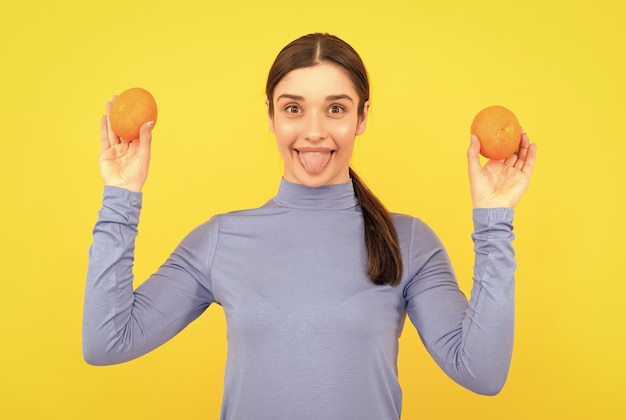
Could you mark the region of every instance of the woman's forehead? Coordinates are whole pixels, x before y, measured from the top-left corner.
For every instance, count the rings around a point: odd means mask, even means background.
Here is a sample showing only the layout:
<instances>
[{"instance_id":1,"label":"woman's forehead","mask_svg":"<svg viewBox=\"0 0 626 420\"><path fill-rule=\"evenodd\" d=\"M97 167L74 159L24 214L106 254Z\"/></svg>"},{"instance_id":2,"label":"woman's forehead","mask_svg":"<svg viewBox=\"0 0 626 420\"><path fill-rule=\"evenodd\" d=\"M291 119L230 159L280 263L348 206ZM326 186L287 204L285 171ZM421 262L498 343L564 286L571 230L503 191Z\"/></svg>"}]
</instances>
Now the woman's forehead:
<instances>
[{"instance_id":1,"label":"woman's forehead","mask_svg":"<svg viewBox=\"0 0 626 420\"><path fill-rule=\"evenodd\" d=\"M278 98L282 96L296 96L305 98L324 97L346 95L352 98L358 97L355 87L345 69L337 65L328 63L321 63L314 66L295 69L285 75L277 85L274 92L274 98Z\"/></svg>"}]
</instances>

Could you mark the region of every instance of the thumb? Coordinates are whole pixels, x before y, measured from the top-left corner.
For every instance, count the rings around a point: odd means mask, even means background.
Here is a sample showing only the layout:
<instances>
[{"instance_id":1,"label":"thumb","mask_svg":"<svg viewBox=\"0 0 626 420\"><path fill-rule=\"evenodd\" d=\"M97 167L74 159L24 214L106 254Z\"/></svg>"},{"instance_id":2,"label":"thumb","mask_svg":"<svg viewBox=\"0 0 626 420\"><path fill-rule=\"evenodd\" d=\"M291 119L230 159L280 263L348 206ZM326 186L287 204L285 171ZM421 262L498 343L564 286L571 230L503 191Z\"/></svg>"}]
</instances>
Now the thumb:
<instances>
[{"instance_id":1,"label":"thumb","mask_svg":"<svg viewBox=\"0 0 626 420\"><path fill-rule=\"evenodd\" d=\"M481 170L480 157L479 158L480 146L479 138L475 135L470 135L470 145L467 151L468 167L468 171L470 175L475 174Z\"/></svg>"},{"instance_id":2,"label":"thumb","mask_svg":"<svg viewBox=\"0 0 626 420\"><path fill-rule=\"evenodd\" d=\"M154 126L154 121L149 121L147 122L146 122L140 127L139 138L140 141L146 141L150 142L152 137L152 130Z\"/></svg>"},{"instance_id":3,"label":"thumb","mask_svg":"<svg viewBox=\"0 0 626 420\"><path fill-rule=\"evenodd\" d=\"M150 121L145 123L140 127L139 140L139 148L138 150L141 157L149 158L151 142L152 140L152 130L154 126L154 121Z\"/></svg>"}]
</instances>

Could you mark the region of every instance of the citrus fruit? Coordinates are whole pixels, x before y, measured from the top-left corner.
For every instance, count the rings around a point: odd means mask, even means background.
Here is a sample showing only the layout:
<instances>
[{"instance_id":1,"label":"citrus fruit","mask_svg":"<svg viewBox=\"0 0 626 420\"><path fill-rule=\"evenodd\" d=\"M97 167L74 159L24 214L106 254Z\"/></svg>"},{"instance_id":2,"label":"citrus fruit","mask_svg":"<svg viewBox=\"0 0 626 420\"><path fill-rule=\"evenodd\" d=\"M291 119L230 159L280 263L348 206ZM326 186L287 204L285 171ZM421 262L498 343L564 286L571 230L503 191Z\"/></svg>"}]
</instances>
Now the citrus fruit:
<instances>
[{"instance_id":1,"label":"citrus fruit","mask_svg":"<svg viewBox=\"0 0 626 420\"><path fill-rule=\"evenodd\" d=\"M125 140L135 140L139 138L139 131L142 124L149 121L156 123L158 113L155 99L148 91L142 88L136 87L123 91L116 99L112 105L109 117L112 130L121 138Z\"/></svg>"},{"instance_id":2,"label":"citrus fruit","mask_svg":"<svg viewBox=\"0 0 626 420\"><path fill-rule=\"evenodd\" d=\"M475 116L471 126L471 134L478 136L480 143L480 154L490 159L499 160L504 159L510 156L518 149L521 138L522 129L518 120L514 113L502 106L496 105L485 108Z\"/></svg>"}]
</instances>

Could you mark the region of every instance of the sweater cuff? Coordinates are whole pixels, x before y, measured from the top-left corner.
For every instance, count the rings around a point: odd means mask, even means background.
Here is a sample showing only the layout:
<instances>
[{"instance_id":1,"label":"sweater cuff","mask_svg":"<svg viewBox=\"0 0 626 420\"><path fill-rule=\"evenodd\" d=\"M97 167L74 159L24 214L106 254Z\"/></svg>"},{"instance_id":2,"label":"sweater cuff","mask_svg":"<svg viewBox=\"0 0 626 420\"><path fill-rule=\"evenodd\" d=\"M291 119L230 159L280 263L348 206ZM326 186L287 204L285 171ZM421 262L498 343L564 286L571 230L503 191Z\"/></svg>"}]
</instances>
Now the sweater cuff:
<instances>
[{"instance_id":1,"label":"sweater cuff","mask_svg":"<svg viewBox=\"0 0 626 420\"><path fill-rule=\"evenodd\" d=\"M509 208L477 208L473 210L473 219L475 228L479 226L484 227L492 226L499 223L513 224L514 210Z\"/></svg>"},{"instance_id":2,"label":"sweater cuff","mask_svg":"<svg viewBox=\"0 0 626 420\"><path fill-rule=\"evenodd\" d=\"M509 208L480 208L478 209L473 209L473 214L474 232L472 236L475 241L482 239L486 240L495 239L514 240L513 227L513 222L514 210Z\"/></svg>"},{"instance_id":3,"label":"sweater cuff","mask_svg":"<svg viewBox=\"0 0 626 420\"><path fill-rule=\"evenodd\" d=\"M113 186L104 186L102 207L99 213L99 217L100 221L117 222L127 224L133 224L138 223L139 215L142 205L142 192L134 192L126 189Z\"/></svg>"}]
</instances>

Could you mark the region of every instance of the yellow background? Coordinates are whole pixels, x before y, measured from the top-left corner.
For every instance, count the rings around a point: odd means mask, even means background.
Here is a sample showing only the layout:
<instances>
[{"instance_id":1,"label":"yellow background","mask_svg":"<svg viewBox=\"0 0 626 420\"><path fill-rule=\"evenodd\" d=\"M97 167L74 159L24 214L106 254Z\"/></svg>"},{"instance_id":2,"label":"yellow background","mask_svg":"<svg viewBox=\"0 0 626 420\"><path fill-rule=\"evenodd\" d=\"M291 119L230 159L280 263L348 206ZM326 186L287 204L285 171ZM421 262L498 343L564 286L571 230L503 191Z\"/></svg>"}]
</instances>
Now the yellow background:
<instances>
[{"instance_id":1,"label":"yellow background","mask_svg":"<svg viewBox=\"0 0 626 420\"><path fill-rule=\"evenodd\" d=\"M215 419L219 411L226 344L222 310L216 306L169 343L137 361L111 367L90 367L81 357L82 300L89 245L102 191L97 165L100 117L111 95L134 85L149 89L158 100L160 115L154 132L153 155L136 252L136 275L140 280L156 269L186 232L216 213L261 205L276 192L282 167L267 125L263 92L266 73L278 50L293 38L312 31L329 31L349 41L363 56L372 78L372 112L367 132L359 139L352 165L391 210L416 214L433 227L447 246L464 290L469 292L472 258L470 206L465 157L471 119L482 107L501 103L514 111L540 151L531 187L516 211L517 289L516 343L509 379L500 396L478 397L454 384L435 367L408 323L402 338L399 369L404 392L404 419L625 419L623 399L626 390L624 285L625 189L625 6L619 1L418 1L220 2L181 0L170 2L117 0L103 1L5 1L0 9L0 78L1 188L0 419L145 419L154 418Z\"/></svg>"}]
</instances>

